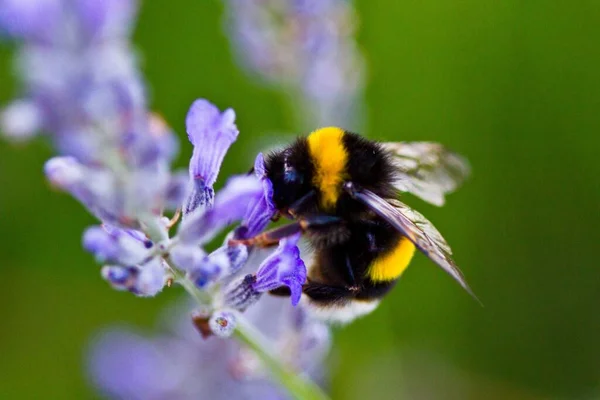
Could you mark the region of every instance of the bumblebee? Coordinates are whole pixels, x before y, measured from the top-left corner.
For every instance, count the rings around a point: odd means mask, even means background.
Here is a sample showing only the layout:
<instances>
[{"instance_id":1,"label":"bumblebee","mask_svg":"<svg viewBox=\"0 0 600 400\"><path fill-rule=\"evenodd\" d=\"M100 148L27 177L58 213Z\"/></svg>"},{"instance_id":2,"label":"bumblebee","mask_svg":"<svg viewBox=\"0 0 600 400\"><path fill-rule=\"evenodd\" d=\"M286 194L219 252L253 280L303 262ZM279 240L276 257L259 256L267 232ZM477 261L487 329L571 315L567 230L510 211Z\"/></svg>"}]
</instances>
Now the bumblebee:
<instances>
[{"instance_id":1,"label":"bumblebee","mask_svg":"<svg viewBox=\"0 0 600 400\"><path fill-rule=\"evenodd\" d=\"M293 219L293 223L266 232L242 242L248 245L269 246L290 235L303 232L314 251L314 258L308 269L308 278L303 287L303 299L318 317L344 323L374 310L380 301L394 286L418 249L449 274L469 293L474 296L464 277L451 257L451 249L436 228L420 214L398 200L399 193L407 192L437 206L444 205L444 195L454 190L469 174L468 164L463 158L436 143L422 142L378 143L336 127L328 127L314 131L307 137L301 137L288 147L270 154L265 161L266 172L273 185L273 200L280 215ZM283 287L271 292L277 295L289 295L287 288Z\"/></svg>"}]
</instances>

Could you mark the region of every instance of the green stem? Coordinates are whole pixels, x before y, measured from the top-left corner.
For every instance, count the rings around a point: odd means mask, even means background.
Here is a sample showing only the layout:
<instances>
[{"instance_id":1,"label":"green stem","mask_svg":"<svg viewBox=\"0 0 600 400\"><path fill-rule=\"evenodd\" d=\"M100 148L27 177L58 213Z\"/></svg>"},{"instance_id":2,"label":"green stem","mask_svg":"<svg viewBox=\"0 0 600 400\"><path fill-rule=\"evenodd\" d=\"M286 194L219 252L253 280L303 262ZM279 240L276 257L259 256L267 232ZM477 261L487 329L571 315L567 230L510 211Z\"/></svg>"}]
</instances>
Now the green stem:
<instances>
[{"instance_id":1,"label":"green stem","mask_svg":"<svg viewBox=\"0 0 600 400\"><path fill-rule=\"evenodd\" d=\"M323 392L321 388L309 379L291 370L281 363L278 357L272 352L270 347L265 338L241 313L237 313L237 327L234 335L243 343L252 349L270 371L275 380L281 384L295 399L302 400L329 400L328 396Z\"/></svg>"},{"instance_id":2,"label":"green stem","mask_svg":"<svg viewBox=\"0 0 600 400\"><path fill-rule=\"evenodd\" d=\"M186 276L177 269L171 266L170 269L173 275L176 282L182 285L187 292L201 305L204 306L211 305L212 301L211 296L207 293L198 289L193 282L189 280ZM170 260L167 260L170 266L172 264Z\"/></svg>"},{"instance_id":3,"label":"green stem","mask_svg":"<svg viewBox=\"0 0 600 400\"><path fill-rule=\"evenodd\" d=\"M235 333L237 339L254 351L271 373L275 380L281 384L295 399L302 400L329 400L328 396L323 392L321 388L309 379L299 374L285 366L273 352L271 347L264 336L240 313L236 311L237 327ZM186 291L202 306L212 306L212 296L208 293L197 288L192 281L187 278L184 273L175 267L168 256L163 256L168 265L175 281L183 286ZM158 241L163 240L160 230L156 229L146 229L146 234L154 241Z\"/></svg>"}]
</instances>

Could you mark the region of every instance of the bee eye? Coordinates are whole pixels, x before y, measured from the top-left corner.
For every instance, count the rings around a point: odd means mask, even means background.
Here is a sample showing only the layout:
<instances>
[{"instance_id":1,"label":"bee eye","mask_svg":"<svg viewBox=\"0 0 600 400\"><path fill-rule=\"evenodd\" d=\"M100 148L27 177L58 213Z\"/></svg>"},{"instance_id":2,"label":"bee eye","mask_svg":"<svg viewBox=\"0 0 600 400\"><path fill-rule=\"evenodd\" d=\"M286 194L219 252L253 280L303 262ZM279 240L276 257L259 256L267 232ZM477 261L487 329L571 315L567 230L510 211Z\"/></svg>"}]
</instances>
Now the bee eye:
<instances>
[{"instance_id":1,"label":"bee eye","mask_svg":"<svg viewBox=\"0 0 600 400\"><path fill-rule=\"evenodd\" d=\"M284 181L287 183L293 183L302 184L303 182L303 176L297 172L295 168L291 167L287 167L285 171L284 176Z\"/></svg>"}]
</instances>

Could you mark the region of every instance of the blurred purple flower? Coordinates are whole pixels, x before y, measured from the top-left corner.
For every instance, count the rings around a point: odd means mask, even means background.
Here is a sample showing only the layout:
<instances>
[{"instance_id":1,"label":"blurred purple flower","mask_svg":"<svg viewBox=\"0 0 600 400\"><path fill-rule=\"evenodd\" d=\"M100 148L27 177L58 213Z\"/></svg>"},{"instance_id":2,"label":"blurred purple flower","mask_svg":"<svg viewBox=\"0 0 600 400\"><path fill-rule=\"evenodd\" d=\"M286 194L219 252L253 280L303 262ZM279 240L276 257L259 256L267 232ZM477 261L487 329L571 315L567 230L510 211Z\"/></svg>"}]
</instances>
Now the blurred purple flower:
<instances>
[{"instance_id":1,"label":"blurred purple flower","mask_svg":"<svg viewBox=\"0 0 600 400\"><path fill-rule=\"evenodd\" d=\"M241 312L247 309L251 319L267 332L277 350L283 354L287 363L298 371L312 373L312 367L304 364L323 356L327 335L317 329L279 298L276 302L283 310L276 326L269 326L276 311L265 309L268 299L251 308L266 290L288 285L293 306L298 303L307 273L296 246L300 235L283 240L277 250L261 262L248 262L250 255L247 246L226 244L207 255L203 246L231 224L241 222L237 236L247 237L261 233L275 213L272 184L266 176L263 155L256 157L255 174L233 177L215 197L213 189L224 156L238 135L233 109L222 111L203 98L193 102L186 119L187 133L193 148L187 179L181 172L172 172L170 165L178 150L177 140L165 122L148 110L146 93L129 40L138 3L133 0L0 0L0 32L21 42L18 48L17 66L24 88L22 96L0 112L0 128L7 137L22 141L42 131L52 140L60 155L48 160L43 169L51 184L71 194L103 223L89 228L83 235L83 246L103 265L101 275L113 288L144 297L156 296L168 283L181 283L203 307L202 314L208 332L225 338L233 333ZM283 393L265 378L265 372L255 355L227 340L216 356L210 346L197 347L198 352L190 351L199 335L176 335L164 340L139 339L129 333L112 337L94 357L92 369L98 386L114 397L139 399L168 398L230 398L244 392L244 398L282 397ZM181 207L185 216L173 238L168 233L179 217L165 217L165 211ZM302 357L318 349L311 360Z\"/></svg>"},{"instance_id":2,"label":"blurred purple flower","mask_svg":"<svg viewBox=\"0 0 600 400\"><path fill-rule=\"evenodd\" d=\"M16 100L4 109L0 115L0 124L10 139L16 141L21 141L29 139L33 135L40 129L42 124L40 111L37 106L28 100Z\"/></svg>"},{"instance_id":3,"label":"blurred purple flower","mask_svg":"<svg viewBox=\"0 0 600 400\"><path fill-rule=\"evenodd\" d=\"M23 138L41 130L52 135L58 148L63 154L76 156L82 162L102 162L108 149L117 147L127 132L145 135L148 123L145 94L132 49L127 41L136 7L136 2L129 0L1 0L0 5L0 27L23 43L18 49L16 66L24 85L24 97L16 103L22 106L16 109L19 117L28 117L33 122L21 121L17 126L14 122L15 105L7 107L13 114L5 112L1 122L3 132L10 137ZM26 110L22 105L27 104Z\"/></svg>"},{"instance_id":4,"label":"blurred purple flower","mask_svg":"<svg viewBox=\"0 0 600 400\"><path fill-rule=\"evenodd\" d=\"M50 135L59 151L65 157L51 159L46 165L46 174L53 184L71 193L102 221L114 225L139 228L138 219L159 215L165 208L173 208L172 196L183 197L176 181L171 175L169 165L178 150L177 140L166 124L147 110L145 90L136 65L136 59L128 41L138 2L131 0L1 0L0 5L0 26L22 44L17 49L17 68L24 85L24 96L5 107L0 116L0 131L14 140L24 140L41 131Z\"/></svg>"},{"instance_id":5,"label":"blurred purple flower","mask_svg":"<svg viewBox=\"0 0 600 400\"><path fill-rule=\"evenodd\" d=\"M16 37L42 41L56 28L57 21L61 16L63 2L60 0L0 0L0 33L4 30L6 34Z\"/></svg>"},{"instance_id":6,"label":"blurred purple flower","mask_svg":"<svg viewBox=\"0 0 600 400\"><path fill-rule=\"evenodd\" d=\"M202 339L189 323L189 314L181 309L177 311L168 309L167 325L172 331L153 337L142 336L124 328L110 330L99 336L92 346L89 355L89 370L92 381L99 389L111 398L154 400L169 398L181 400L204 399L285 399L289 398L279 386L268 379L267 372L255 354L235 341L223 340L216 338ZM323 363L330 346L329 329L323 323L310 319L300 307L294 308L276 298L266 298L247 311L246 316L268 339L273 351L282 356L284 362L297 371L308 375L322 384L326 381Z\"/></svg>"},{"instance_id":7,"label":"blurred purple flower","mask_svg":"<svg viewBox=\"0 0 600 400\"><path fill-rule=\"evenodd\" d=\"M137 1L133 0L76 0L77 13L80 17L82 28L89 33L89 38L93 40L104 40L117 37L121 37L129 35L137 9Z\"/></svg>"},{"instance_id":8,"label":"blurred purple flower","mask_svg":"<svg viewBox=\"0 0 600 400\"><path fill-rule=\"evenodd\" d=\"M360 101L364 79L364 63L353 38L356 17L349 0L227 0L227 13L226 28L239 62L244 68L270 82L285 87L298 102L298 108L303 111L300 120L309 127L337 125L354 129L360 122Z\"/></svg>"},{"instance_id":9,"label":"blurred purple flower","mask_svg":"<svg viewBox=\"0 0 600 400\"><path fill-rule=\"evenodd\" d=\"M123 194L117 191L118 186L114 175L104 169L87 167L77 161L74 157L67 156L65 157L54 157L47 161L44 167L46 176L53 185L68 192L85 206L94 215L103 222L115 225L135 227L135 220L128 216L123 206Z\"/></svg>"}]
</instances>

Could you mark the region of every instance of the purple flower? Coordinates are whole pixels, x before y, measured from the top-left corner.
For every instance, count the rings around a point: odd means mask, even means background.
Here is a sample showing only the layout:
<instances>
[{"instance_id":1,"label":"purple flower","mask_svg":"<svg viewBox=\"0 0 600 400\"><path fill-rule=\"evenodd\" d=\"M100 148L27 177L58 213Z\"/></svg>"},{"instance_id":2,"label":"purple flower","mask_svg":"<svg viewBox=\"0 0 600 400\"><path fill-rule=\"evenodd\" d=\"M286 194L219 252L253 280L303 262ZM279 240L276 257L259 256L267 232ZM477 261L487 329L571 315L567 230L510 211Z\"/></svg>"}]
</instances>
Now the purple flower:
<instances>
[{"instance_id":1,"label":"purple flower","mask_svg":"<svg viewBox=\"0 0 600 400\"><path fill-rule=\"evenodd\" d=\"M171 399L186 400L209 399L213 400L240 399L256 400L289 398L276 383L271 381L263 365L254 353L233 340L202 339L189 322L189 307L174 308L170 307L162 320L170 329L165 333L152 336L139 334L125 328L114 328L98 336L91 346L88 359L88 370L95 386L112 398L140 400L154 400ZM326 368L324 364L330 345L329 329L324 323L311 319L301 307L293 307L279 299L266 297L246 312L246 318L266 336L273 351L281 356L285 364L302 374L306 374L321 383L325 381ZM222 315L217 313L215 319Z\"/></svg>"},{"instance_id":2,"label":"purple flower","mask_svg":"<svg viewBox=\"0 0 600 400\"><path fill-rule=\"evenodd\" d=\"M226 289L224 295L224 302L226 306L243 312L249 307L256 303L262 297L262 292L260 292L253 287L256 282L256 276L248 273L247 275L230 283Z\"/></svg>"},{"instance_id":3,"label":"purple flower","mask_svg":"<svg viewBox=\"0 0 600 400\"><path fill-rule=\"evenodd\" d=\"M167 350L170 346L168 342L141 336L123 329L115 329L100 336L91 349L90 375L95 384L104 392L114 398L119 398L137 400L158 400L162 394L176 390L182 379L178 375L186 370L178 371L175 364L165 362L169 360ZM156 381L159 376L161 381Z\"/></svg>"},{"instance_id":4,"label":"purple flower","mask_svg":"<svg viewBox=\"0 0 600 400\"><path fill-rule=\"evenodd\" d=\"M300 257L300 252L297 244L300 238L301 234L296 234L281 241L277 250L264 260L256 273L256 281L253 285L254 289L259 292L263 292L275 289L284 286L290 287L291 295L291 301L294 306L299 303L302 292L302 287L306 281L307 274L305 265L303 261Z\"/></svg>"},{"instance_id":5,"label":"purple flower","mask_svg":"<svg viewBox=\"0 0 600 400\"><path fill-rule=\"evenodd\" d=\"M24 42L18 52L16 69L20 71L25 93L23 99L10 105L2 114L2 128L10 137L25 139L40 129L51 135L61 154L74 156L78 161L88 165L105 165L110 158L113 168L116 162L135 168L170 162L177 147L174 135L166 128L157 134L155 119L147 110L145 90L136 65L136 58L127 41L138 4L133 0L4 0L0 5L0 25L10 32L24 32L16 36ZM34 30L35 35L25 33ZM153 165L156 170L162 166Z\"/></svg>"},{"instance_id":6,"label":"purple flower","mask_svg":"<svg viewBox=\"0 0 600 400\"><path fill-rule=\"evenodd\" d=\"M170 254L170 258L177 268L183 271L188 272L194 269L194 267L202 263L202 262L206 257L206 253L200 246L193 244L186 245L186 244L176 245L171 251Z\"/></svg>"},{"instance_id":7,"label":"purple flower","mask_svg":"<svg viewBox=\"0 0 600 400\"><path fill-rule=\"evenodd\" d=\"M0 32L3 30L10 35L17 37L40 40L44 40L51 31L55 28L63 7L63 0L2 0L0 3Z\"/></svg>"},{"instance_id":8,"label":"purple flower","mask_svg":"<svg viewBox=\"0 0 600 400\"><path fill-rule=\"evenodd\" d=\"M116 38L128 35L137 10L137 1L133 0L76 0L77 13L80 17L82 29L87 31L92 39Z\"/></svg>"},{"instance_id":9,"label":"purple flower","mask_svg":"<svg viewBox=\"0 0 600 400\"><path fill-rule=\"evenodd\" d=\"M259 179L262 184L263 190L263 195L258 198L253 204L250 204L240 226L236 230L235 237L242 238L249 238L258 234L268 225L276 211L276 208L273 202L273 187L272 183L267 177L262 153L259 153L255 160L254 169L255 176Z\"/></svg>"},{"instance_id":10,"label":"purple flower","mask_svg":"<svg viewBox=\"0 0 600 400\"><path fill-rule=\"evenodd\" d=\"M181 225L178 235L182 243L187 244L197 244L201 245L209 241L220 231L234 222L242 219L245 215L249 206L253 204L263 195L263 190L261 182L253 176L237 176L229 179L225 187L216 195L214 206L208 209L200 210L184 220Z\"/></svg>"},{"instance_id":11,"label":"purple flower","mask_svg":"<svg viewBox=\"0 0 600 400\"><path fill-rule=\"evenodd\" d=\"M80 163L74 157L54 157L46 162L44 168L46 176L53 185L68 192L82 203L91 213L104 222L121 226L127 226L134 221L126 215L123 208L122 193L118 193L114 175L104 169L89 168Z\"/></svg>"},{"instance_id":12,"label":"purple flower","mask_svg":"<svg viewBox=\"0 0 600 400\"><path fill-rule=\"evenodd\" d=\"M101 273L103 278L109 282L114 289L129 291L140 297L152 297L159 293L165 285L168 277L162 259L154 258L143 264L132 266L108 265L103 267Z\"/></svg>"},{"instance_id":13,"label":"purple flower","mask_svg":"<svg viewBox=\"0 0 600 400\"><path fill-rule=\"evenodd\" d=\"M168 199L169 190L172 190L171 183L171 177L169 171L158 166L148 166L144 168L124 171L119 174L107 168L87 166L79 162L73 157L54 157L46 162L44 169L48 180L55 186L69 193L81 202L92 214L105 223L127 228L139 228L137 220L141 217L158 214L166 206L172 204Z\"/></svg>"},{"instance_id":14,"label":"purple flower","mask_svg":"<svg viewBox=\"0 0 600 400\"><path fill-rule=\"evenodd\" d=\"M41 127L42 119L41 113L39 109L32 101L26 100L16 100L3 109L0 115L0 130L4 132L6 136L16 141L21 141L26 140L34 136Z\"/></svg>"},{"instance_id":15,"label":"purple flower","mask_svg":"<svg viewBox=\"0 0 600 400\"><path fill-rule=\"evenodd\" d=\"M122 135L118 144L121 152L125 155L125 161L132 167L143 170L149 170L153 168L161 167L164 162L169 162L177 155L179 148L179 144L170 128L161 117L153 113L139 121L136 130L129 130Z\"/></svg>"},{"instance_id":16,"label":"purple flower","mask_svg":"<svg viewBox=\"0 0 600 400\"><path fill-rule=\"evenodd\" d=\"M179 208L183 202L187 194L188 182L189 180L187 171L177 171L172 174L167 184L165 198L165 207L171 210L175 210Z\"/></svg>"},{"instance_id":17,"label":"purple flower","mask_svg":"<svg viewBox=\"0 0 600 400\"><path fill-rule=\"evenodd\" d=\"M84 233L83 238L83 244L84 248L95 256L97 261L101 263L118 263L122 265L129 265L141 263L148 254L148 249L152 247L152 242L148 240L142 232L133 230L126 230L106 225L102 227L98 226L89 227Z\"/></svg>"},{"instance_id":18,"label":"purple flower","mask_svg":"<svg viewBox=\"0 0 600 400\"><path fill-rule=\"evenodd\" d=\"M190 194L184 206L184 214L188 214L200 206L206 207L211 205L214 196L213 187L225 154L237 137L239 132L235 124L235 113L232 109L228 109L222 113L211 103L203 99L198 99L191 105L186 118L186 128L189 140L194 147L189 166L190 180Z\"/></svg>"},{"instance_id":19,"label":"purple flower","mask_svg":"<svg viewBox=\"0 0 600 400\"><path fill-rule=\"evenodd\" d=\"M355 14L350 2L346 0L281 0L276 2L256 0L228 0L226 9L228 18L225 25L235 53L242 67L269 82L285 87L299 104L296 108L302 111L299 120L308 127L336 125L351 128L360 122L359 103L364 81L364 64L353 37L355 22Z\"/></svg>"},{"instance_id":20,"label":"purple flower","mask_svg":"<svg viewBox=\"0 0 600 400\"><path fill-rule=\"evenodd\" d=\"M206 288L210 285L236 273L244 266L248 258L248 251L245 245L234 245L232 246L226 245L219 248L201 259L194 262L190 268L188 265L188 277L200 288Z\"/></svg>"}]
</instances>

